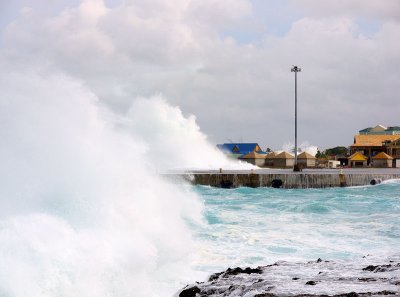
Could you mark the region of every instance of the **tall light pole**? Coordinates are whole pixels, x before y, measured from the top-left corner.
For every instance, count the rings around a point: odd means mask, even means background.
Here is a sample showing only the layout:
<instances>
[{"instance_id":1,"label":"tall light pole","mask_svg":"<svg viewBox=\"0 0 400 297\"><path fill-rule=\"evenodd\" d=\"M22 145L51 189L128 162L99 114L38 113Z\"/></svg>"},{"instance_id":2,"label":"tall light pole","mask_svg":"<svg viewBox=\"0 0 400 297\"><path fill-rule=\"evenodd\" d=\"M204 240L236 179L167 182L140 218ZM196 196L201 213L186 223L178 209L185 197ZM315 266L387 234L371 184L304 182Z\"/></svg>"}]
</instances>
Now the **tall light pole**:
<instances>
[{"instance_id":1,"label":"tall light pole","mask_svg":"<svg viewBox=\"0 0 400 297\"><path fill-rule=\"evenodd\" d=\"M297 149L298 151L297 144L297 72L301 72L301 68L297 67L299 66L293 66L290 71L295 73L295 159L293 171L300 171L297 160Z\"/></svg>"}]
</instances>

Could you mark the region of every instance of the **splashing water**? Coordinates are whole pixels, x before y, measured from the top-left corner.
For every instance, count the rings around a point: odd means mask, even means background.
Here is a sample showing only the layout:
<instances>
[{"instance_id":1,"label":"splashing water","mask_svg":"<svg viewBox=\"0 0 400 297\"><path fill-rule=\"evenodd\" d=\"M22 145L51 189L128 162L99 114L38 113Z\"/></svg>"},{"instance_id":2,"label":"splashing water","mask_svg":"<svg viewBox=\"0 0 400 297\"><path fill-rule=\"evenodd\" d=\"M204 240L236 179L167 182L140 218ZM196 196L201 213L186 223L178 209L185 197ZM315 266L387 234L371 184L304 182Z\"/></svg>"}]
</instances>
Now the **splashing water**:
<instances>
[{"instance_id":1,"label":"splashing water","mask_svg":"<svg viewBox=\"0 0 400 297\"><path fill-rule=\"evenodd\" d=\"M310 144L309 142L305 141L306 142L302 142L298 147L298 151L301 152L305 152L309 153L314 156L316 155L318 151L318 147L315 146ZM294 144L290 142L286 142L282 147L282 150L291 153L295 151Z\"/></svg>"},{"instance_id":2,"label":"splashing water","mask_svg":"<svg viewBox=\"0 0 400 297\"><path fill-rule=\"evenodd\" d=\"M195 167L201 164L197 161L193 162L184 152L194 147L203 152L203 166L228 166L232 164L209 145L192 118L184 118L179 109L169 106L162 98L136 100L127 116L118 116L101 105L93 93L80 83L66 76L45 76L34 73L12 73L0 77L1 106L0 111L1 162L0 173L0 296L169 296L185 282L185 275L192 281L195 274L188 271L187 264L192 248L191 232L187 227L187 222L202 222L202 205L197 195L184 186L171 185L160 178L155 171L163 166ZM173 142L182 153L172 151Z\"/></svg>"}]
</instances>

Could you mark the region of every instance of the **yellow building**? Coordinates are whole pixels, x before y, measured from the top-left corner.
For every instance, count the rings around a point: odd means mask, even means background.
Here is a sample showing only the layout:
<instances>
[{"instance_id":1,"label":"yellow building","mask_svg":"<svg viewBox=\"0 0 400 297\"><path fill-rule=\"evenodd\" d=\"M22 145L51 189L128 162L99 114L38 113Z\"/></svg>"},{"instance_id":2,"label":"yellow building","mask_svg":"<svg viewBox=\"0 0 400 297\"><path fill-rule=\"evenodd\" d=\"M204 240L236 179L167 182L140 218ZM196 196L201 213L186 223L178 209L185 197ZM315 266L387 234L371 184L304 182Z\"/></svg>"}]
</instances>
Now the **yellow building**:
<instances>
[{"instance_id":1,"label":"yellow building","mask_svg":"<svg viewBox=\"0 0 400 297\"><path fill-rule=\"evenodd\" d=\"M365 167L367 166L367 162L368 158L366 156L359 152L357 152L348 157L349 162L349 166L352 167Z\"/></svg>"},{"instance_id":2,"label":"yellow building","mask_svg":"<svg viewBox=\"0 0 400 297\"><path fill-rule=\"evenodd\" d=\"M277 154L274 152L270 152L272 153L267 154L265 158L265 166L268 167L273 167L274 165L274 160Z\"/></svg>"},{"instance_id":3,"label":"yellow building","mask_svg":"<svg viewBox=\"0 0 400 297\"><path fill-rule=\"evenodd\" d=\"M294 166L294 156L287 152L283 152L277 155L276 155L273 162L274 162L274 167L289 168Z\"/></svg>"},{"instance_id":4,"label":"yellow building","mask_svg":"<svg viewBox=\"0 0 400 297\"><path fill-rule=\"evenodd\" d=\"M400 138L396 140L389 143L388 142L386 146L387 148L387 153L392 156L392 157L396 159L400 159Z\"/></svg>"},{"instance_id":5,"label":"yellow building","mask_svg":"<svg viewBox=\"0 0 400 297\"><path fill-rule=\"evenodd\" d=\"M306 152L302 152L302 153L298 155L298 165L302 167L300 168L315 167L316 165L316 157Z\"/></svg>"},{"instance_id":6,"label":"yellow building","mask_svg":"<svg viewBox=\"0 0 400 297\"><path fill-rule=\"evenodd\" d=\"M354 143L350 147L350 154L353 154L357 152L361 153L367 157L367 164L369 160L370 162L372 157L382 152L388 153L386 144L400 139L400 135L354 135Z\"/></svg>"},{"instance_id":7,"label":"yellow building","mask_svg":"<svg viewBox=\"0 0 400 297\"><path fill-rule=\"evenodd\" d=\"M384 168L389 168L393 167L393 157L383 152L380 153L376 155L377 156L372 157L372 163L371 163L373 167Z\"/></svg>"},{"instance_id":8,"label":"yellow building","mask_svg":"<svg viewBox=\"0 0 400 297\"><path fill-rule=\"evenodd\" d=\"M239 158L239 159L247 162L260 167L264 167L265 165L265 159L267 155L266 154L262 154L255 152L251 152Z\"/></svg>"}]
</instances>

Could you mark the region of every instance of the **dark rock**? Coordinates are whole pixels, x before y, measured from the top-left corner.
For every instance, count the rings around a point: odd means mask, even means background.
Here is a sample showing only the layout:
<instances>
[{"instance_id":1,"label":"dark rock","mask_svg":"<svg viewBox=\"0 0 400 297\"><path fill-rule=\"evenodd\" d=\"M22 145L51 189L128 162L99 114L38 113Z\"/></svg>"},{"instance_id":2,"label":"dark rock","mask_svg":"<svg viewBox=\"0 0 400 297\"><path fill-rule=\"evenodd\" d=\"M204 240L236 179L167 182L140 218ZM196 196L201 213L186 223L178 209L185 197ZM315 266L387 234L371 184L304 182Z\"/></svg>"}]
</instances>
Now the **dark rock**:
<instances>
[{"instance_id":1,"label":"dark rock","mask_svg":"<svg viewBox=\"0 0 400 297\"><path fill-rule=\"evenodd\" d=\"M322 259L320 258L318 258L316 262L318 263L322 262Z\"/></svg>"},{"instance_id":2,"label":"dark rock","mask_svg":"<svg viewBox=\"0 0 400 297\"><path fill-rule=\"evenodd\" d=\"M390 264L386 265L381 265L374 271L377 272L384 272L389 270L387 269L392 267L392 265Z\"/></svg>"},{"instance_id":3,"label":"dark rock","mask_svg":"<svg viewBox=\"0 0 400 297\"><path fill-rule=\"evenodd\" d=\"M240 268L241 267L237 267L233 269L229 268L225 271L224 276L225 278L225 276L242 274L251 274L253 273L260 274L262 273L262 269L261 268L257 268L251 269L253 268L248 267L244 269Z\"/></svg>"},{"instance_id":4,"label":"dark rock","mask_svg":"<svg viewBox=\"0 0 400 297\"><path fill-rule=\"evenodd\" d=\"M342 294L336 297L357 297L360 295L355 292L349 292L351 293L343 294Z\"/></svg>"},{"instance_id":5,"label":"dark rock","mask_svg":"<svg viewBox=\"0 0 400 297\"><path fill-rule=\"evenodd\" d=\"M375 282L378 281L374 278L358 278L359 281L364 282Z\"/></svg>"},{"instance_id":6,"label":"dark rock","mask_svg":"<svg viewBox=\"0 0 400 297\"><path fill-rule=\"evenodd\" d=\"M370 265L362 269L362 270L367 271L372 271L376 273L379 272L384 272L389 270L393 266L390 264L386 264L388 265L379 265L373 266L375 265Z\"/></svg>"},{"instance_id":7,"label":"dark rock","mask_svg":"<svg viewBox=\"0 0 400 297\"><path fill-rule=\"evenodd\" d=\"M381 293L379 294L386 295L394 295L397 293L390 291L383 291L378 293Z\"/></svg>"},{"instance_id":8,"label":"dark rock","mask_svg":"<svg viewBox=\"0 0 400 297\"><path fill-rule=\"evenodd\" d=\"M221 275L225 272L218 272L220 273L215 273L210 276L208 281L211 282L218 279L220 275Z\"/></svg>"},{"instance_id":9,"label":"dark rock","mask_svg":"<svg viewBox=\"0 0 400 297\"><path fill-rule=\"evenodd\" d=\"M388 291L384 290L385 291L377 292L376 292L372 294L379 295L397 295L397 293L392 291Z\"/></svg>"},{"instance_id":10,"label":"dark rock","mask_svg":"<svg viewBox=\"0 0 400 297\"><path fill-rule=\"evenodd\" d=\"M193 286L195 287L192 287L182 290L180 294L179 293L179 297L195 297L197 293L200 293L201 291L197 286Z\"/></svg>"},{"instance_id":11,"label":"dark rock","mask_svg":"<svg viewBox=\"0 0 400 297\"><path fill-rule=\"evenodd\" d=\"M261 267L253 268L248 267L244 269L240 268L241 267L237 267L235 268L229 268L225 271L223 272L215 273L210 276L208 281L210 282L218 280L220 277L225 278L229 277L229 276L241 274L262 274L263 270Z\"/></svg>"},{"instance_id":12,"label":"dark rock","mask_svg":"<svg viewBox=\"0 0 400 297\"><path fill-rule=\"evenodd\" d=\"M362 269L364 271L371 271L371 272L375 270L378 266L377 264L377 266L371 265L368 266Z\"/></svg>"},{"instance_id":13,"label":"dark rock","mask_svg":"<svg viewBox=\"0 0 400 297\"><path fill-rule=\"evenodd\" d=\"M287 287L283 293L280 286L284 278L280 277L285 274L287 278L293 271L297 277L292 277L292 281L302 280L296 283L290 283L290 278L286 279L288 287L298 288L299 285L316 286L313 288L307 288L314 293L303 294L297 289L297 294L293 292L292 297L366 297L391 296L400 297L400 291L392 292L393 288L399 288L400 284L400 263L395 262L381 265L370 265L365 267L356 265L341 265L332 261L328 262L323 260L319 260L302 263L279 262L274 264L255 268L239 268L241 267L231 268L211 275L208 282L198 283L185 288L177 295L180 297L222 297L231 296L240 297L244 296L269 297L286 296ZM353 292L334 291L326 295L326 289L333 285L338 288L352 285ZM298 273L304 268L317 278L313 280L306 281L305 277ZM379 287L383 291L377 292L365 290L374 287ZM383 272L388 271L384 274L372 274L371 278L371 273ZM343 272L351 272L347 269L354 270L352 273L340 273ZM321 294L320 289L325 293ZM322 264L316 265L316 262Z\"/></svg>"}]
</instances>

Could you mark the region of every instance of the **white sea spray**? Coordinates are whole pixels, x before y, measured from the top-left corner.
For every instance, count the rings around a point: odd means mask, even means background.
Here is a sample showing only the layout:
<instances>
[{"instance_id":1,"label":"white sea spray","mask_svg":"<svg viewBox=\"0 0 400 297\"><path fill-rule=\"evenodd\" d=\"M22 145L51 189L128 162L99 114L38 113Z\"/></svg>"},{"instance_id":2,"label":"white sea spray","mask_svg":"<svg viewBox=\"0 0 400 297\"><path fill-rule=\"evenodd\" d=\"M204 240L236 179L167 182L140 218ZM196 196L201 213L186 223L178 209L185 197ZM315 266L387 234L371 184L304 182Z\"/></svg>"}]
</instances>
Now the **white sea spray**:
<instances>
[{"instance_id":1,"label":"white sea spray","mask_svg":"<svg viewBox=\"0 0 400 297\"><path fill-rule=\"evenodd\" d=\"M202 223L202 204L198 196L185 186L167 183L157 173L157 169L174 163L181 167L201 165L196 158L178 158L179 153L173 154L172 145L184 155L192 147L202 151L201 163L210 166L209 159L217 168L230 163L206 141L193 120L184 118L178 108L169 106L163 99L141 99L142 108L134 103L128 116L115 114L99 102L97 96L81 82L65 75L46 75L33 71L3 73L0 74L0 136L2 140L0 148L0 264L0 296L16 296L168 296L196 274L187 266L193 247L191 232L186 222ZM161 134L166 140L158 141L158 137L148 133ZM154 130L142 129L142 125L153 126ZM177 138L183 134L187 144ZM143 116L136 114L132 110L140 111ZM171 126L163 127L166 120ZM207 151L214 157L207 158ZM163 150L168 144L171 148Z\"/></svg>"}]
</instances>

